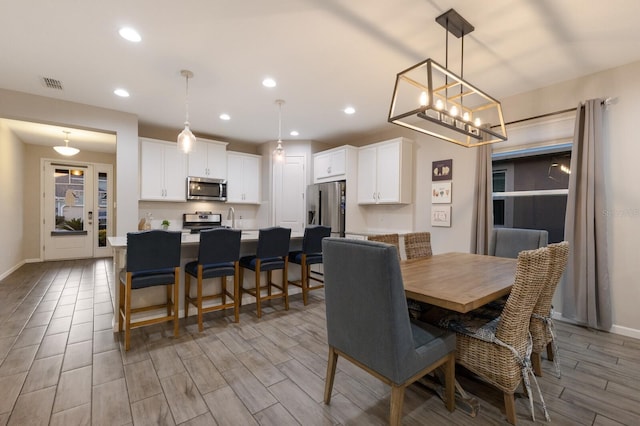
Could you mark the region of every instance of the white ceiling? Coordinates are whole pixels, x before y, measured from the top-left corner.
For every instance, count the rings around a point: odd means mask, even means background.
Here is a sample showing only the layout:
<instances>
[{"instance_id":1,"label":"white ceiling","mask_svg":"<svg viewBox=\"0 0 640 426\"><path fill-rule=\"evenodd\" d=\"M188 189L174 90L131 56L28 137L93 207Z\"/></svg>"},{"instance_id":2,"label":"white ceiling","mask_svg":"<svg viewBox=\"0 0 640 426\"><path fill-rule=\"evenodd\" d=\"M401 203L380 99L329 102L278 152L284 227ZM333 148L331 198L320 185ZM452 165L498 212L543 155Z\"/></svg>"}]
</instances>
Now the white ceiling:
<instances>
[{"instance_id":1,"label":"white ceiling","mask_svg":"<svg viewBox=\"0 0 640 426\"><path fill-rule=\"evenodd\" d=\"M481 2L460 0L253 0L234 1L116 0L98 2L73 0L39 1L0 0L0 87L8 89L138 114L140 123L180 130L185 116L185 81L179 70L188 68L196 75L189 82L189 105L191 126L196 134L225 140L258 143L278 139L278 110L275 99L285 99L282 109L283 140L299 139L337 142L392 126L386 120L396 73L428 57L445 63L445 31L434 18L453 7L476 28L465 40L464 78L497 99L640 60L639 0L586 1L582 0L494 0ZM449 37L449 68L459 74L460 41ZM120 26L134 26L142 36L141 43L131 44L118 36ZM43 87L42 76L62 81L63 91ZM267 75L277 80L278 86L269 90L260 84ZM124 99L112 94L117 87L127 88L132 96ZM60 144L63 126L58 128L52 144ZM357 112L349 117L341 111L350 104ZM224 112L231 115L231 121L222 121L217 117ZM28 138L28 125L16 129ZM288 136L291 129L300 131L299 137ZM71 140L80 142L72 130Z\"/></svg>"}]
</instances>

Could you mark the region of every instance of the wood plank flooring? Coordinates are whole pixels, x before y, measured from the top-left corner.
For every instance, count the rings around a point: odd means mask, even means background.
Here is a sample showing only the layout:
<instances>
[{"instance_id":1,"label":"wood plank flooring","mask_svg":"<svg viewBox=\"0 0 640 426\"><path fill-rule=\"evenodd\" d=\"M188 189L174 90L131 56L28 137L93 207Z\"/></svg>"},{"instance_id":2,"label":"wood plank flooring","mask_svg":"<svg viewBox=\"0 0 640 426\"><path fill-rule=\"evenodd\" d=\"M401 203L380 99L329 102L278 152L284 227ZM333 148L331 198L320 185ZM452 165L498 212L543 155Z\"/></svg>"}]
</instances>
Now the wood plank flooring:
<instances>
[{"instance_id":1,"label":"wood plank flooring","mask_svg":"<svg viewBox=\"0 0 640 426\"><path fill-rule=\"evenodd\" d=\"M111 331L112 308L110 299L111 258L27 264L0 282L0 425L176 425L328 425L382 425L388 423L390 388L346 361L339 359L331 405L323 405L323 394L327 355L323 290L312 291L309 306L303 306L300 295L293 295L289 312L284 311L282 301L265 304L263 318L257 319L253 305L244 306L239 325L232 322L231 314L205 313L205 330L200 334L194 317L181 321L180 337L174 340L170 323L136 329L132 334L131 351L124 353L120 336ZM543 359L544 377L539 380L554 425L640 425L640 341L557 322L562 370L560 380L553 375L553 364ZM422 385L413 385L406 392L403 421L407 425L506 425L502 394L460 370L456 372L463 387L480 401L480 415L472 419L461 410L449 413L440 399ZM517 398L518 424L544 424L541 406L536 402L536 423L532 423L526 398Z\"/></svg>"}]
</instances>

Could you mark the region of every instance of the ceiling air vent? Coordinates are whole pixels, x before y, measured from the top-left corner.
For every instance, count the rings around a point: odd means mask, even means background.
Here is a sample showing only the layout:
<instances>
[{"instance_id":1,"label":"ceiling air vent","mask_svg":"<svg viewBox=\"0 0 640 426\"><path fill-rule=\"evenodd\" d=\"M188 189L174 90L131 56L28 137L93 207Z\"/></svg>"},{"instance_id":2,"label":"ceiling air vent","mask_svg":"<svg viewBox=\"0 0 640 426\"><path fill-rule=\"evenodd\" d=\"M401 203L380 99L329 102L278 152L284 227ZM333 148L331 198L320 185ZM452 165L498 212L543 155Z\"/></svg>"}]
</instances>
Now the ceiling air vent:
<instances>
[{"instance_id":1,"label":"ceiling air vent","mask_svg":"<svg viewBox=\"0 0 640 426\"><path fill-rule=\"evenodd\" d=\"M62 82L56 79L47 77L42 77L42 82L44 86L51 89L62 90L63 90Z\"/></svg>"}]
</instances>

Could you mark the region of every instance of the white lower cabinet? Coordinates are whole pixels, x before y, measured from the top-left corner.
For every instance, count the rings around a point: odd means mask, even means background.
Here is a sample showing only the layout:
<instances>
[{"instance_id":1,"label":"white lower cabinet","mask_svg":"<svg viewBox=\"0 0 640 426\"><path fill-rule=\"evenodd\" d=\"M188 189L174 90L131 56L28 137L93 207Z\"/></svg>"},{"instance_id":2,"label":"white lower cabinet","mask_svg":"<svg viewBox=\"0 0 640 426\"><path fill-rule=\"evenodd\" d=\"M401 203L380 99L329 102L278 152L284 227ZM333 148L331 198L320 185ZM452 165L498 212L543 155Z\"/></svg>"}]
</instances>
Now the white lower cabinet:
<instances>
[{"instance_id":1,"label":"white lower cabinet","mask_svg":"<svg viewBox=\"0 0 640 426\"><path fill-rule=\"evenodd\" d=\"M392 140L365 146L359 148L358 157L358 204L408 204L412 202L412 186L413 178L412 155L412 141L404 138L397 138Z\"/></svg>"},{"instance_id":2,"label":"white lower cabinet","mask_svg":"<svg viewBox=\"0 0 640 426\"><path fill-rule=\"evenodd\" d=\"M256 155L227 151L227 203L260 204L260 187L261 183L260 176L260 167L261 157Z\"/></svg>"},{"instance_id":3,"label":"white lower cabinet","mask_svg":"<svg viewBox=\"0 0 640 426\"><path fill-rule=\"evenodd\" d=\"M167 201L186 201L187 156L177 149L177 143L141 138L140 143L140 200Z\"/></svg>"}]
</instances>

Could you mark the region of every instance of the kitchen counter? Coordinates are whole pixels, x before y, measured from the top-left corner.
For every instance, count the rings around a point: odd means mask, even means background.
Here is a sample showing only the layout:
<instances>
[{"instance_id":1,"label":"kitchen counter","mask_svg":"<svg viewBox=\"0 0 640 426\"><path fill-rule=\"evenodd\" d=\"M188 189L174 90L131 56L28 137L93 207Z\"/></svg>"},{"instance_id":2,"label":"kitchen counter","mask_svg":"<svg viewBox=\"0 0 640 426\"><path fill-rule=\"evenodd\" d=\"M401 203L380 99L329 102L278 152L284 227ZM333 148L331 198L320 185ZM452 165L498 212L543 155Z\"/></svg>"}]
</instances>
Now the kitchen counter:
<instances>
[{"instance_id":1,"label":"kitchen counter","mask_svg":"<svg viewBox=\"0 0 640 426\"><path fill-rule=\"evenodd\" d=\"M126 262L127 236L115 236L106 238L113 251L113 275L115 279L113 292L114 298L113 302L114 308L113 330L117 332L117 321L119 293L120 289L119 280L119 274ZM199 234L193 234L182 232L180 291L179 303L180 311L180 318L184 317L184 268L185 264L197 259L199 243ZM132 302L134 307L137 306L136 301L143 305L162 303L166 294L163 286L137 290ZM259 230L242 230L240 256L246 256L255 254L257 246ZM302 245L303 232L291 232L290 251L301 249ZM240 284L248 288L255 286L254 275L252 271L247 271L244 275L244 283ZM289 266L288 275L289 280L295 280L300 278L300 271L298 265ZM215 278L206 291L217 291L220 285L219 280ZM281 282L280 271L274 271L274 282ZM245 294L246 301L242 303L255 303L255 299ZM289 294L299 292L298 288L294 286L289 286ZM196 309L190 309L190 315L196 315ZM229 280L227 288L234 288Z\"/></svg>"}]
</instances>

